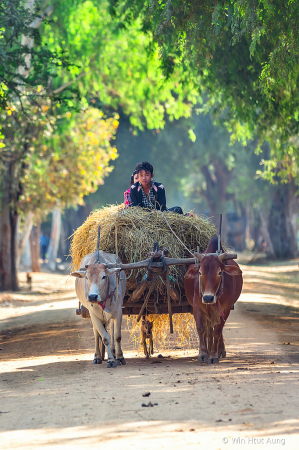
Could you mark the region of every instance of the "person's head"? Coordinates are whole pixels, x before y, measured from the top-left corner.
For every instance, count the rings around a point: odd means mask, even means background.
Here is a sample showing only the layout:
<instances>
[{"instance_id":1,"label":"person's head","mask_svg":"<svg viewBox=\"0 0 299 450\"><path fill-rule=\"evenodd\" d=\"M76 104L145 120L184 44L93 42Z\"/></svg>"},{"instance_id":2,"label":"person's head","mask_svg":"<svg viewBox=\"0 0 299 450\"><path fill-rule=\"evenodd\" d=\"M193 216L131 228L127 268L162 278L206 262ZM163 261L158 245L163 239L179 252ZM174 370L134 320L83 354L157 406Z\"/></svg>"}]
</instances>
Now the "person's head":
<instances>
[{"instance_id":1,"label":"person's head","mask_svg":"<svg viewBox=\"0 0 299 450\"><path fill-rule=\"evenodd\" d=\"M139 175L136 171L135 169L133 173L131 176L131 185L135 183L139 180Z\"/></svg>"},{"instance_id":2,"label":"person's head","mask_svg":"<svg viewBox=\"0 0 299 450\"><path fill-rule=\"evenodd\" d=\"M135 170L139 177L139 179L138 181L144 186L149 185L153 176L153 167L149 162L145 161L145 162L138 163L135 168Z\"/></svg>"}]
</instances>

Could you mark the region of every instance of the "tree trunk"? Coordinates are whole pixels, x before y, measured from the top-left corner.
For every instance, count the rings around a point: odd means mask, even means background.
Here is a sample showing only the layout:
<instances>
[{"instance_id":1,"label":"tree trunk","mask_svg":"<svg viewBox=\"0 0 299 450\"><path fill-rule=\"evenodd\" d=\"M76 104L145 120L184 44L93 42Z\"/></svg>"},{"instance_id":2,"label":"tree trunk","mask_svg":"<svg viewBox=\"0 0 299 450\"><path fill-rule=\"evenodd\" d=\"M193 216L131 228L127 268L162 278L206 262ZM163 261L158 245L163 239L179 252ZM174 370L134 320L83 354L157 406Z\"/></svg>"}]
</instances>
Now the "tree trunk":
<instances>
[{"instance_id":1,"label":"tree trunk","mask_svg":"<svg viewBox=\"0 0 299 450\"><path fill-rule=\"evenodd\" d=\"M258 206L257 204L261 222L261 228L263 237L266 242L267 245L266 250L269 255L274 259L276 259L276 254L269 231L269 226L268 228L267 223L265 215L260 206L259 204Z\"/></svg>"},{"instance_id":2,"label":"tree trunk","mask_svg":"<svg viewBox=\"0 0 299 450\"><path fill-rule=\"evenodd\" d=\"M12 201L14 197L15 187L15 164L11 162L6 162L2 175L1 209L0 224L0 289L17 291L18 289L17 267L16 263L18 240L18 235L19 215L16 209L12 205Z\"/></svg>"},{"instance_id":3,"label":"tree trunk","mask_svg":"<svg viewBox=\"0 0 299 450\"><path fill-rule=\"evenodd\" d=\"M249 249L256 251L260 248L263 237L261 230L261 220L258 208L254 208L252 203L246 207L246 212L247 222L246 233L247 247L249 244Z\"/></svg>"},{"instance_id":4,"label":"tree trunk","mask_svg":"<svg viewBox=\"0 0 299 450\"><path fill-rule=\"evenodd\" d=\"M51 271L55 271L56 269L56 262L59 244L61 228L61 212L59 208L55 208L53 212L52 217L52 226L49 246L48 251L48 266Z\"/></svg>"},{"instance_id":5,"label":"tree trunk","mask_svg":"<svg viewBox=\"0 0 299 450\"><path fill-rule=\"evenodd\" d=\"M224 162L220 160L211 162L214 168L214 174L212 174L207 166L202 166L201 171L204 176L206 183L206 189L202 193L205 197L207 201L212 219L213 222L216 227L219 227L219 215L222 213L224 216L226 212L226 203L227 189L229 185L233 172L233 171L228 169ZM222 237L225 241L227 238L228 230L226 220L224 220L222 224Z\"/></svg>"},{"instance_id":6,"label":"tree trunk","mask_svg":"<svg viewBox=\"0 0 299 450\"><path fill-rule=\"evenodd\" d=\"M63 254L60 250L59 258L69 254L70 246L70 242L71 242L69 238L77 228L81 226L90 214L92 210L92 206L86 203L85 205L80 205L76 207L76 209L72 208L65 210L62 217L63 223L63 233L64 245Z\"/></svg>"},{"instance_id":7,"label":"tree trunk","mask_svg":"<svg viewBox=\"0 0 299 450\"><path fill-rule=\"evenodd\" d=\"M19 239L18 251L17 262L17 267L19 266L20 260L31 233L33 222L34 213L33 212L29 212L25 217L25 222L24 222L21 235Z\"/></svg>"},{"instance_id":8,"label":"tree trunk","mask_svg":"<svg viewBox=\"0 0 299 450\"><path fill-rule=\"evenodd\" d=\"M67 241L69 236L67 234L66 236L65 224L63 220L63 215L61 218L61 226L60 237L57 255L58 258L61 258L62 261L65 261L68 255L68 249L69 251L68 245L68 241Z\"/></svg>"},{"instance_id":9,"label":"tree trunk","mask_svg":"<svg viewBox=\"0 0 299 450\"><path fill-rule=\"evenodd\" d=\"M31 258L30 241L30 237L29 237L26 243L20 259L20 263L19 266L28 271L31 271Z\"/></svg>"},{"instance_id":10,"label":"tree trunk","mask_svg":"<svg viewBox=\"0 0 299 450\"><path fill-rule=\"evenodd\" d=\"M280 259L289 258L296 258L298 255L297 230L298 208L298 198L296 195L297 188L293 182L288 184L280 184L273 187L272 202L269 217L269 232L276 257Z\"/></svg>"},{"instance_id":11,"label":"tree trunk","mask_svg":"<svg viewBox=\"0 0 299 450\"><path fill-rule=\"evenodd\" d=\"M36 225L38 226L33 226L32 229L30 236L30 240L31 260L31 268L32 272L41 272L39 260L40 254L40 230L41 226L40 222Z\"/></svg>"}]
</instances>

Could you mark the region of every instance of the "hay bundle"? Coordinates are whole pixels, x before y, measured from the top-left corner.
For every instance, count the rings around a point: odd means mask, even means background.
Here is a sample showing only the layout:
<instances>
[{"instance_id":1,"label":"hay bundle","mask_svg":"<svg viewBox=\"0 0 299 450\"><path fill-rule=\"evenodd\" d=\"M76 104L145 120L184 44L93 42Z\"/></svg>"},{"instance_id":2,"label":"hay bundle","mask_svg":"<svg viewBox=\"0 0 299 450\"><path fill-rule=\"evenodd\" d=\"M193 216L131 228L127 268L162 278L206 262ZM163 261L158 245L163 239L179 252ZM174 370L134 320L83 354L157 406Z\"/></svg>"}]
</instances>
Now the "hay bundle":
<instances>
[{"instance_id":1,"label":"hay bundle","mask_svg":"<svg viewBox=\"0 0 299 450\"><path fill-rule=\"evenodd\" d=\"M148 315L146 320L153 322L153 333L154 347L156 351L159 351L175 349L190 349L197 348L198 344L198 336L195 321L191 313L182 313L173 315L174 334L170 336L169 329L169 316L164 314L158 315ZM137 322L137 316L127 316L127 327L130 334L130 339L140 354L143 354L143 349L140 328L140 323Z\"/></svg>"},{"instance_id":2,"label":"hay bundle","mask_svg":"<svg viewBox=\"0 0 299 450\"><path fill-rule=\"evenodd\" d=\"M191 257L189 253L173 234L165 220L164 215L172 229L191 252L196 251L198 245L200 252L204 252L212 235L216 233L214 225L207 218L192 213L194 216L186 216L170 212L150 211L137 207L124 209L123 205L114 205L109 207L105 207L90 214L84 224L75 231L72 237L70 253L73 268L77 270L83 257L96 251L97 244L98 226L101 225L100 250L111 253L116 253L115 240L115 228L117 222L118 252L123 263L136 262L147 258L147 254L152 251L154 242L158 242L161 249L166 246L169 250L169 256L175 258ZM179 289L183 289L183 282L186 269L184 266L170 266L170 274L172 281ZM127 283L127 295L134 289L139 281L144 277L145 269L140 269L133 272ZM165 295L165 286L161 279L158 284L158 289L162 295ZM130 272L125 275L129 276Z\"/></svg>"}]
</instances>

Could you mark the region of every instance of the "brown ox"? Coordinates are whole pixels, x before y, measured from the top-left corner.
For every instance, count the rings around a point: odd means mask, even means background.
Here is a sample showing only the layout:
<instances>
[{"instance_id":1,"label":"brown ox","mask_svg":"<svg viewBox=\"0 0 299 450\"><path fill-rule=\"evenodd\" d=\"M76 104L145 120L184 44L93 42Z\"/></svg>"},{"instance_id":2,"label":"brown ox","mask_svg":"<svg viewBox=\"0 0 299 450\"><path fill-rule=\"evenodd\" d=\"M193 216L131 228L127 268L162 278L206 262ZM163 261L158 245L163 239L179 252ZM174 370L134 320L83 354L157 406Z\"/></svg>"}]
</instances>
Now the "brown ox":
<instances>
[{"instance_id":1,"label":"brown ox","mask_svg":"<svg viewBox=\"0 0 299 450\"><path fill-rule=\"evenodd\" d=\"M226 354L222 331L225 323L230 313L231 308L240 296L243 282L242 276L242 272L236 262L232 260L224 261L223 258L227 255L223 254L219 256L213 255L197 255L200 260L200 264L190 266L186 274L184 283L186 295L189 302L193 308L193 314L195 319L200 342L198 358L199 362L218 363L221 356L225 358ZM218 240L217 236L212 236L205 253L215 253L217 249Z\"/></svg>"}]
</instances>

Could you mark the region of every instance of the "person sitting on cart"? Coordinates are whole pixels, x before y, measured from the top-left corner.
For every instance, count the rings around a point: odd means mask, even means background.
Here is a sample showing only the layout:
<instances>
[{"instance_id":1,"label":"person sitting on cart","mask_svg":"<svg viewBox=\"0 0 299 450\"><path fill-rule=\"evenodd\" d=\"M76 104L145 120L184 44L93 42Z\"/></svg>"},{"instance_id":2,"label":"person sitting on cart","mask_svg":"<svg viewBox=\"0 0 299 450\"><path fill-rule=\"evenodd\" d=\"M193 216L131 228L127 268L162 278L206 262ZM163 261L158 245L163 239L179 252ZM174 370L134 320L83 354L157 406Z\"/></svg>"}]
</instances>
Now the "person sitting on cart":
<instances>
[{"instance_id":1,"label":"person sitting on cart","mask_svg":"<svg viewBox=\"0 0 299 450\"><path fill-rule=\"evenodd\" d=\"M135 169L133 173L131 176L130 188L125 191L124 194L124 200L125 208L127 208L131 206L131 202L130 191L131 186L135 183L138 182L139 176Z\"/></svg>"},{"instance_id":2,"label":"person sitting on cart","mask_svg":"<svg viewBox=\"0 0 299 450\"><path fill-rule=\"evenodd\" d=\"M138 174L140 180L132 184L130 191L131 206L138 206L143 208L152 209L157 209L163 211L167 210L176 213L183 214L181 207L166 208L166 200L165 189L163 185L153 180L154 173L153 172L153 166L149 162L145 161L137 164L134 171Z\"/></svg>"}]
</instances>

